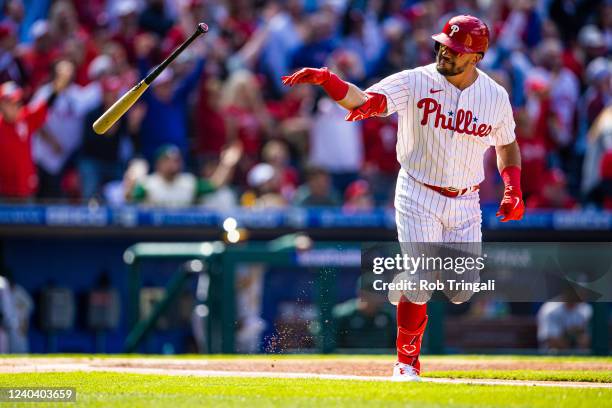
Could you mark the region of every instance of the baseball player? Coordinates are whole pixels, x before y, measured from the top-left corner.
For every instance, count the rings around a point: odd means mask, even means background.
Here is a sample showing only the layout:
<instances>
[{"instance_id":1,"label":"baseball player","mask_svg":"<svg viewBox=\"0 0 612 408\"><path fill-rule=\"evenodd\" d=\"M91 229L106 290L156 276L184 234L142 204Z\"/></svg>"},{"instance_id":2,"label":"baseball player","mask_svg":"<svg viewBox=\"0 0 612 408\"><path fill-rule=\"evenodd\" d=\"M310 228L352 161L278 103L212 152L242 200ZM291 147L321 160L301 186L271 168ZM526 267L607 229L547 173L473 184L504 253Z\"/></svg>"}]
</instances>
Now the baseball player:
<instances>
[{"instance_id":1,"label":"baseball player","mask_svg":"<svg viewBox=\"0 0 612 408\"><path fill-rule=\"evenodd\" d=\"M489 41L489 28L478 18L467 15L451 17L440 33L434 35L436 63L393 74L364 91L342 80L326 68L304 68L289 76L283 77L283 84L290 86L305 83L320 85L332 99L348 110L347 120L355 121L374 116L385 116L398 113L397 159L401 165L398 177L395 196L396 223L400 243L419 242L445 242L456 243L481 241L481 212L479 204L479 184L484 178L483 155L490 146L495 146L498 167L505 185L505 191L497 214L503 222L522 219L524 206L520 184L521 162L519 147L515 140L513 114L507 92L476 66L487 50ZM419 356L422 338L427 323L426 302L410 302L404 295L397 306L397 360L393 372L394 378L403 381L420 381L420 368Z\"/></svg>"}]
</instances>

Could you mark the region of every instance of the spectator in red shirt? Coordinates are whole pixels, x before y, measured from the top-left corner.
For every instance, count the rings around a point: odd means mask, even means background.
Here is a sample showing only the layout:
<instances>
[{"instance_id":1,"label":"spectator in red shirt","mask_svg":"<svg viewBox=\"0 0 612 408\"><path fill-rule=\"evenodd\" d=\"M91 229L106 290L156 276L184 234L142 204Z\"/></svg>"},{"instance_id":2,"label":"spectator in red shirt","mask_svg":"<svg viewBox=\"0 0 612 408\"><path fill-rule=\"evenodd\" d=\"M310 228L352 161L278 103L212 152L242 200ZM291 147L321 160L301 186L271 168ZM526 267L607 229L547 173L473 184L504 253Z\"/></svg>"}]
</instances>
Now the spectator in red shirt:
<instances>
[{"instance_id":1,"label":"spectator in red shirt","mask_svg":"<svg viewBox=\"0 0 612 408\"><path fill-rule=\"evenodd\" d=\"M90 82L88 74L88 68L91 61L97 56L98 52L95 44L92 40L90 35L79 22L75 7L70 1L64 0L59 0L53 3L49 13L49 27L52 38L55 42L53 45L61 48L63 53L62 57L72 60L76 67L74 78L74 82L82 86L86 85Z\"/></svg>"},{"instance_id":2,"label":"spectator in red shirt","mask_svg":"<svg viewBox=\"0 0 612 408\"><path fill-rule=\"evenodd\" d=\"M38 20L31 26L30 33L33 39L33 44L22 52L22 59L27 70L29 79L28 84L32 90L35 90L49 79L53 64L59 57L60 53L58 49L52 46L52 41L49 29L49 23L45 20Z\"/></svg>"},{"instance_id":3,"label":"spectator in red shirt","mask_svg":"<svg viewBox=\"0 0 612 408\"><path fill-rule=\"evenodd\" d=\"M167 56L193 33L194 27L200 22L205 21L207 22L211 20L207 8L208 6L204 0L185 0L181 6L178 20L175 24L167 33L161 44L161 50L163 58Z\"/></svg>"},{"instance_id":4,"label":"spectator in red shirt","mask_svg":"<svg viewBox=\"0 0 612 408\"><path fill-rule=\"evenodd\" d=\"M79 21L81 21L84 26L89 27L95 27L99 22L100 17L106 14L107 2L106 0L89 0L85 2L78 1L74 1L74 3Z\"/></svg>"},{"instance_id":5,"label":"spectator in red shirt","mask_svg":"<svg viewBox=\"0 0 612 408\"><path fill-rule=\"evenodd\" d=\"M233 50L237 50L241 48L253 34L257 28L257 24L253 1L249 0L237 0L228 2L227 7L228 15L221 25L223 37L227 38Z\"/></svg>"},{"instance_id":6,"label":"spectator in red shirt","mask_svg":"<svg viewBox=\"0 0 612 408\"><path fill-rule=\"evenodd\" d=\"M118 24L111 38L115 42L121 45L127 54L128 60L132 63L136 63L136 53L135 49L136 37L141 33L138 22L137 6L135 2L131 0L123 1L117 6L116 13L118 17Z\"/></svg>"},{"instance_id":7,"label":"spectator in red shirt","mask_svg":"<svg viewBox=\"0 0 612 408\"><path fill-rule=\"evenodd\" d=\"M522 169L521 186L525 199L531 195L539 192L543 184L543 179L546 173L547 167L547 157L548 153L545 141L537 131L537 127L529 118L527 114L523 108L516 113L516 127L515 131L521 151L521 165Z\"/></svg>"},{"instance_id":8,"label":"spectator in red shirt","mask_svg":"<svg viewBox=\"0 0 612 408\"><path fill-rule=\"evenodd\" d=\"M221 107L221 92L222 82L212 76L201 82L195 117L195 135L196 155L199 161L206 161L207 159L217 157L220 153L223 147L227 142L227 132L225 119Z\"/></svg>"},{"instance_id":9,"label":"spectator in red shirt","mask_svg":"<svg viewBox=\"0 0 612 408\"><path fill-rule=\"evenodd\" d=\"M103 49L103 53L94 60L90 66L90 72L97 60L110 58L110 68L109 73L121 80L123 88L126 90L130 88L140 80L136 69L129 63L127 54L124 48L119 43L113 42L108 42ZM94 74L91 79L96 79Z\"/></svg>"},{"instance_id":10,"label":"spectator in red shirt","mask_svg":"<svg viewBox=\"0 0 612 408\"><path fill-rule=\"evenodd\" d=\"M239 176L246 173L257 162L260 149L263 141L272 131L272 121L264 103L256 77L250 71L242 70L232 74L226 82L223 90L222 101L222 111L226 120L229 142L239 140L244 148L244 158L239 165Z\"/></svg>"},{"instance_id":11,"label":"spectator in red shirt","mask_svg":"<svg viewBox=\"0 0 612 408\"><path fill-rule=\"evenodd\" d=\"M566 178L562 170L554 168L548 171L548 172L543 179L543 185L541 185L539 193L533 195L526 200L526 207L533 209L572 209L577 207L577 203L575 199L571 197L567 190L567 183Z\"/></svg>"},{"instance_id":12,"label":"spectator in red shirt","mask_svg":"<svg viewBox=\"0 0 612 408\"><path fill-rule=\"evenodd\" d=\"M554 134L560 126L560 122L558 116L553 112L552 105L551 89L554 84L551 82L550 77L546 72L540 69L534 69L529 75L525 82L525 89L527 97L525 107L526 119L528 122L527 126L531 133L544 140L548 151L557 147Z\"/></svg>"},{"instance_id":13,"label":"spectator in red shirt","mask_svg":"<svg viewBox=\"0 0 612 408\"><path fill-rule=\"evenodd\" d=\"M386 117L378 117L369 119L363 122L362 132L365 158L362 170L362 174L372 187L372 193L377 203L384 204L388 202L393 195L396 176L399 169L399 164L396 157L397 129L397 116L394 115Z\"/></svg>"},{"instance_id":14,"label":"spectator in red shirt","mask_svg":"<svg viewBox=\"0 0 612 408\"><path fill-rule=\"evenodd\" d=\"M312 110L315 103L316 97L313 87L305 86L296 86L288 90L280 100L271 100L267 102L268 111L278 125L278 130L283 139L287 142L293 155L297 157L307 157L309 149L309 133L312 123Z\"/></svg>"},{"instance_id":15,"label":"spectator in red shirt","mask_svg":"<svg viewBox=\"0 0 612 408\"><path fill-rule=\"evenodd\" d=\"M58 64L56 68L56 77L53 83L53 91L47 100L40 103L35 106L22 106L23 91L13 82L5 82L0 87L0 196L8 198L27 199L33 196L37 187L37 179L36 170L32 159L31 148L32 134L42 126L46 118L48 106L52 105L58 93L65 89L71 81L73 73L71 64Z\"/></svg>"}]
</instances>

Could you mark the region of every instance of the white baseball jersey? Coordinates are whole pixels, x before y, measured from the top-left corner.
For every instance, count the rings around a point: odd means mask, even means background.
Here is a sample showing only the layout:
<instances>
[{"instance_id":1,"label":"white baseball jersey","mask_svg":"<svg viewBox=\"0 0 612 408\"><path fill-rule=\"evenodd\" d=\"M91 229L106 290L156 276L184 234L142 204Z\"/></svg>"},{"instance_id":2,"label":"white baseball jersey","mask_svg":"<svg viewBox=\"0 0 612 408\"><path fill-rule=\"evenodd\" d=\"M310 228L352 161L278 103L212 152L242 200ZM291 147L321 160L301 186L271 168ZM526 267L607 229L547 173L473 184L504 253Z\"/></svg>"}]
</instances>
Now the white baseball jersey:
<instances>
[{"instance_id":1,"label":"white baseball jersey","mask_svg":"<svg viewBox=\"0 0 612 408\"><path fill-rule=\"evenodd\" d=\"M387 101L387 115L397 112L399 116L397 144L397 158L402 167L408 174L419 182L444 187L466 188L480 183L484 178L483 156L487 148L493 145L507 145L515 140L514 129L515 125L508 95L504 88L479 69L476 81L464 90L460 90L446 80L444 76L437 72L435 64L400 72L386 78L365 91L384 94Z\"/></svg>"}]
</instances>

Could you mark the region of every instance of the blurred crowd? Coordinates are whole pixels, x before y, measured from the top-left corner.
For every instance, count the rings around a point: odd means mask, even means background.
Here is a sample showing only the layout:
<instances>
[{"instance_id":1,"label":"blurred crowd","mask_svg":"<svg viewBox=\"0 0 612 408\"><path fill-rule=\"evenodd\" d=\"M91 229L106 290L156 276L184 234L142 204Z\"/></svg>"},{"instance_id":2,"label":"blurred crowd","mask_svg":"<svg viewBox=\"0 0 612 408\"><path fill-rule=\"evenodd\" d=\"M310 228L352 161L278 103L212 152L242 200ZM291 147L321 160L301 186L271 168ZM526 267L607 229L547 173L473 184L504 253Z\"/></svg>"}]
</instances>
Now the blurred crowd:
<instances>
[{"instance_id":1,"label":"blurred crowd","mask_svg":"<svg viewBox=\"0 0 612 408\"><path fill-rule=\"evenodd\" d=\"M38 0L25 9L24 0L1 0L0 16L0 195L3 201L86 201L120 205L132 202L176 207L198 205L227 209L238 205L258 207L311 206L341 206L350 212L391 205L398 164L395 159L397 117L375 118L358 123L344 121L345 112L313 86L283 87L279 77L303 66L328 66L343 78L364 87L392 73L433 62L432 32L439 31L450 15L468 13L481 17L491 28L492 43L480 67L507 88L514 110L523 163L523 190L528 208L570 208L594 206L612 209L612 114L611 97L612 2L608 0L189 0ZM207 22L211 30L191 45L152 85L139 102L102 137L91 130L96 118L194 31L199 21ZM502 187L492 150L485 160L487 177L480 190L483 204L499 202ZM56 80L68 70L72 73L69 85L59 88Z\"/></svg>"}]
</instances>

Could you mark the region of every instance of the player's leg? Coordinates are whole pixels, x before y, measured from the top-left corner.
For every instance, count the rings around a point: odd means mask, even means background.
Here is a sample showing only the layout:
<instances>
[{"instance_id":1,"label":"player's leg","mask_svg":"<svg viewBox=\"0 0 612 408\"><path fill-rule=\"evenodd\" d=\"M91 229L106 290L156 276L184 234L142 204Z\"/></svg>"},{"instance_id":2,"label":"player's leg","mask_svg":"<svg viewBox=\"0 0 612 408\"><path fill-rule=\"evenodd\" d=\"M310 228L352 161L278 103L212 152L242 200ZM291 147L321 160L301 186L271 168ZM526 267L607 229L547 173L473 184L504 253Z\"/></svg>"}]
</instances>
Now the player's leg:
<instances>
[{"instance_id":1,"label":"player's leg","mask_svg":"<svg viewBox=\"0 0 612 408\"><path fill-rule=\"evenodd\" d=\"M403 298L397 306L397 320L398 330L396 343L397 351L397 363L394 372L394 376L401 374L401 370L409 370L408 376L416 375L417 377L420 373L420 353L423 335L425 331L428 317L426 313L427 309L427 304L415 304Z\"/></svg>"},{"instance_id":2,"label":"player's leg","mask_svg":"<svg viewBox=\"0 0 612 408\"><path fill-rule=\"evenodd\" d=\"M481 249L482 233L481 229L482 219L478 193L476 192L463 196L449 199L447 210L444 220L443 241L450 244L448 250L451 255L455 257L477 257L481 256L482 248ZM455 271L449 271L444 278L458 280L471 283L478 283L480 280L480 271L475 267L471 268L465 268L459 273ZM468 301L474 294L473 290L451 290L449 285L445 285L445 293L451 302L458 304Z\"/></svg>"},{"instance_id":3,"label":"player's leg","mask_svg":"<svg viewBox=\"0 0 612 408\"><path fill-rule=\"evenodd\" d=\"M412 179L405 172L401 171L397 183L395 199L396 221L398 232L398 237L403 252L420 255L420 246L425 242L442 242L443 225L436 215L436 211L442 211L443 203L438 193L428 189ZM431 296L431 291L416 292L406 293L401 297L397 305L397 318L398 332L396 344L398 360L394 368L394 378L399 380L414 381L419 380L420 368L419 358L423 334L425 330L427 321L427 302ZM417 273L410 276L417 281L421 274Z\"/></svg>"},{"instance_id":4,"label":"player's leg","mask_svg":"<svg viewBox=\"0 0 612 408\"><path fill-rule=\"evenodd\" d=\"M437 216L443 209L445 204L443 196L427 188L410 177L402 169L399 173L396 188L394 204L396 217L396 221L399 243L442 242L443 227L442 220Z\"/></svg>"},{"instance_id":5,"label":"player's leg","mask_svg":"<svg viewBox=\"0 0 612 408\"><path fill-rule=\"evenodd\" d=\"M418 257L425 253L430 252L431 243L442 242L443 236L443 224L438 215L444 208L443 196L427 188L413 179L405 171L400 170L398 178L394 203L395 207L398 238L403 255ZM402 293L405 299L414 303L423 304L429 300L432 294L432 290L414 290ZM421 280L428 280L427 271L418 270L406 271L400 275L401 279L417 283ZM400 295L390 293L391 303L398 304Z\"/></svg>"},{"instance_id":6,"label":"player's leg","mask_svg":"<svg viewBox=\"0 0 612 408\"><path fill-rule=\"evenodd\" d=\"M442 233L442 242L482 242L482 233L481 229L482 221L482 216L478 192L474 192L457 198L446 198L447 202L446 210L443 219L444 227Z\"/></svg>"},{"instance_id":7,"label":"player's leg","mask_svg":"<svg viewBox=\"0 0 612 408\"><path fill-rule=\"evenodd\" d=\"M399 171L394 204L399 243L403 254L417 257L428 251L427 243L443 242L443 224L437 214L443 211L444 205L443 196L427 188L413 179L403 170ZM409 291L403 294L408 301L420 304L426 303L432 295L432 290ZM402 274L398 277L404 280L418 282L422 279L426 280L429 276L425 276L423 271L409 271ZM399 297L397 293L390 293L390 299L393 304L399 304Z\"/></svg>"}]
</instances>

